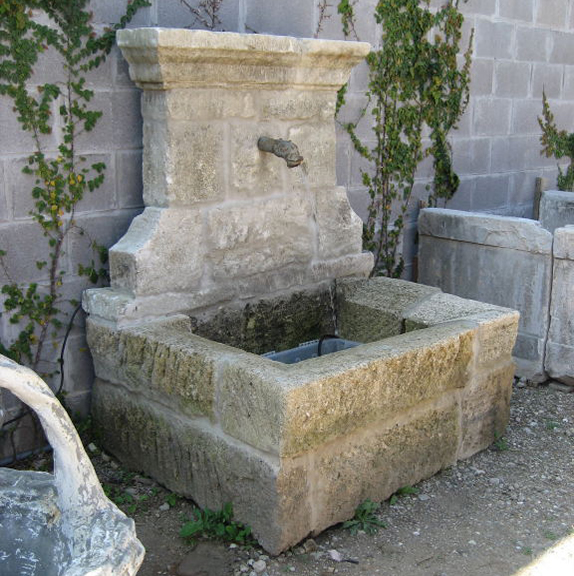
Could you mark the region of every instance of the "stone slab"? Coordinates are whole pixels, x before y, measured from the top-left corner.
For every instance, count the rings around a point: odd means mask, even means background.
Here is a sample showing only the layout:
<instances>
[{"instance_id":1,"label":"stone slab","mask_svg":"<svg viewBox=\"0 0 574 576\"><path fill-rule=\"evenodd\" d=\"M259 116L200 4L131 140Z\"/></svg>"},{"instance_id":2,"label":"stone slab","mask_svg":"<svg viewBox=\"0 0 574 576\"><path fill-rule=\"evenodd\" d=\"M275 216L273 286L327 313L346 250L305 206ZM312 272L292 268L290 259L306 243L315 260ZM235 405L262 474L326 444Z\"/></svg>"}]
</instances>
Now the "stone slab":
<instances>
[{"instance_id":1,"label":"stone slab","mask_svg":"<svg viewBox=\"0 0 574 576\"><path fill-rule=\"evenodd\" d=\"M554 190L548 190L543 192L540 203L539 218L541 225L546 229L553 233L556 229L570 224L574 224L574 193Z\"/></svg>"},{"instance_id":2,"label":"stone slab","mask_svg":"<svg viewBox=\"0 0 574 576\"><path fill-rule=\"evenodd\" d=\"M521 250L536 254L549 254L552 249L552 234L535 221L527 219L435 208L428 208L421 211L418 222L420 235L467 242L481 245Z\"/></svg>"}]
</instances>

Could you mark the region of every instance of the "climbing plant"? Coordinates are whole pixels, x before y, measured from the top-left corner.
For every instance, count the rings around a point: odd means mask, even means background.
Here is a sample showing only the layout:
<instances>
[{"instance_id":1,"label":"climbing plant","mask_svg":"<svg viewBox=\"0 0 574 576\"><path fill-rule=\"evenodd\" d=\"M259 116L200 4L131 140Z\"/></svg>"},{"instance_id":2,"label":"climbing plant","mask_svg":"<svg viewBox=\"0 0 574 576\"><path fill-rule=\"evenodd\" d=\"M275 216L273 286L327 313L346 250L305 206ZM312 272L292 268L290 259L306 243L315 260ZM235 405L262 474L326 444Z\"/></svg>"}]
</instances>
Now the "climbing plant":
<instances>
[{"instance_id":1,"label":"climbing plant","mask_svg":"<svg viewBox=\"0 0 574 576\"><path fill-rule=\"evenodd\" d=\"M182 5L189 11L193 18L192 26L198 24L209 30L215 30L222 22L219 15L223 1L224 0L199 0L196 7L188 0L179 0Z\"/></svg>"},{"instance_id":2,"label":"climbing plant","mask_svg":"<svg viewBox=\"0 0 574 576\"><path fill-rule=\"evenodd\" d=\"M4 313L8 313L10 322L22 329L11 342L3 336L0 345L0 352L37 370L49 341L55 342L62 328L65 316L63 309L65 301L62 290L65 271L62 263L66 238L74 229L83 234L75 220L76 207L87 192L95 192L104 182L106 165L100 162L92 163L79 151L79 136L94 129L103 112L90 108L94 93L86 86L86 74L102 63L111 50L117 30L126 26L141 7L150 5L147 0L128 0L125 14L119 21L99 34L93 24L88 0L3 0L0 4L0 97L11 100L13 110L22 130L30 136L32 150L23 169L30 181L33 206L30 216L40 228L49 247L49 259L34 262L37 269L46 271L46 282L24 284L12 277L8 263L8 246L0 247L0 266L8 282L1 287L4 303ZM49 51L55 54L61 64L62 80L37 84L35 80L40 55ZM105 276L106 250L94 243L96 254L91 262L80 264L78 272L94 282ZM19 253L26 250L27 246L17 246Z\"/></svg>"},{"instance_id":3,"label":"climbing plant","mask_svg":"<svg viewBox=\"0 0 574 576\"><path fill-rule=\"evenodd\" d=\"M374 8L374 18L382 27L381 48L372 51L367 58L369 81L366 93L368 103L356 121L343 124L356 150L367 162L368 167L362 171L362 180L370 196L368 215L364 228L364 247L374 253L376 263L372 273L400 277L404 266L402 257L397 254L414 185L417 168L425 158L432 157L434 176L432 185L427 186L429 203L434 206L439 199L449 200L456 191L460 180L453 171L448 133L456 126L468 103L469 95L472 35L460 66L457 61L462 37L463 16L459 10L459 0L445 0L443 7L433 10L429 0L380 0ZM357 38L355 23L356 0L341 0L338 5L345 35ZM357 128L360 122L367 122L369 117L373 135L360 139ZM345 93L345 88L339 94L338 108L344 103ZM428 133L428 144L424 137L425 129Z\"/></svg>"},{"instance_id":4,"label":"climbing plant","mask_svg":"<svg viewBox=\"0 0 574 576\"><path fill-rule=\"evenodd\" d=\"M548 157L554 157L559 160L565 157L569 158L570 162L565 173L559 165L558 167L559 173L557 177L557 186L559 190L566 191L574 191L574 133L569 133L565 130L558 130L545 92L543 92L543 110L542 117L538 117L538 121L542 131L540 139L542 146L541 154L545 154Z\"/></svg>"}]
</instances>

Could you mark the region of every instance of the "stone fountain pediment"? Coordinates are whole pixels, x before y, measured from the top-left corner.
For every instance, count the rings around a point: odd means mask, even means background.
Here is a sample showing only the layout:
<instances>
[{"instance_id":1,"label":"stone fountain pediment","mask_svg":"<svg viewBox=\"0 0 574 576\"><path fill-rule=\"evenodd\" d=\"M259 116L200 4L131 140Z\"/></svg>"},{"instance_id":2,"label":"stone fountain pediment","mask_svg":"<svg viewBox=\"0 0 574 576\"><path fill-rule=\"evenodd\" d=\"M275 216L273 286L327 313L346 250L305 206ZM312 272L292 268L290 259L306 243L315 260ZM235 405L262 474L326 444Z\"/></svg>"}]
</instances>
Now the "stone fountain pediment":
<instances>
[{"instance_id":1,"label":"stone fountain pediment","mask_svg":"<svg viewBox=\"0 0 574 576\"><path fill-rule=\"evenodd\" d=\"M372 267L372 255L362 252L362 221L350 208L345 189L335 185L336 148L334 115L337 91L347 80L352 68L371 50L367 43L310 40L285 37L171 29L149 28L118 32L118 44L129 62L131 79L142 88L143 148L144 213L135 218L125 236L110 250L111 289L87 290L84 307L92 314L122 323L319 286L339 277L368 275ZM290 169L281 159L260 151L256 145L261 136L294 141L305 159L301 167Z\"/></svg>"}]
</instances>

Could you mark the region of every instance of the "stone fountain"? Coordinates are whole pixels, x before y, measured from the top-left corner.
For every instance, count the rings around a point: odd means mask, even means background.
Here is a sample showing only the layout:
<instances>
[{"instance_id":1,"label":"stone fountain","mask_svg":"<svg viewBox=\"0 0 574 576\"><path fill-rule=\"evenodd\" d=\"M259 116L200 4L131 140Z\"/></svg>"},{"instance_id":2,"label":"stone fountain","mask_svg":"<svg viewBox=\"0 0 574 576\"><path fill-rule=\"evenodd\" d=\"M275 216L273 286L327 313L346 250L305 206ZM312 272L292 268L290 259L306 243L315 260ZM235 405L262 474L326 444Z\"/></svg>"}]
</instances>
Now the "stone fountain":
<instances>
[{"instance_id":1,"label":"stone fountain","mask_svg":"<svg viewBox=\"0 0 574 576\"><path fill-rule=\"evenodd\" d=\"M88 290L84 296L89 342L97 374L92 408L106 448L131 467L149 474L170 488L215 510L232 501L237 519L250 525L263 547L276 554L309 535L352 516L360 501L385 499L402 486L414 483L489 445L506 426L514 367L511 356L519 315L512 310L445 295L439 289L386 278L367 279L374 260L361 250L362 223L349 206L344 188L336 187L334 118L337 90L347 81L351 68L368 54L368 44L200 31L149 28L118 32L118 43L130 65L131 78L143 89L145 210L110 252L111 288ZM290 364L271 359L302 344L319 354L325 335L346 339L336 352Z\"/></svg>"}]
</instances>

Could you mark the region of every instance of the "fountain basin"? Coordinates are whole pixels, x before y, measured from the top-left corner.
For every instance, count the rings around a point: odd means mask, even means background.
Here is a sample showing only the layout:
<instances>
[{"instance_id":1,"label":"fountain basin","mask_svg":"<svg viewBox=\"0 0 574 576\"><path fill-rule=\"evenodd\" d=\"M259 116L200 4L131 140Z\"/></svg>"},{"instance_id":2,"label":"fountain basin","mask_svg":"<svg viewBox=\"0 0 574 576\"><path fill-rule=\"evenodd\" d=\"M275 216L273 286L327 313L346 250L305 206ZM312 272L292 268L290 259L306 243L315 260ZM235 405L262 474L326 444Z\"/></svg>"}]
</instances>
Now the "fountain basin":
<instances>
[{"instance_id":1,"label":"fountain basin","mask_svg":"<svg viewBox=\"0 0 574 576\"><path fill-rule=\"evenodd\" d=\"M514 370L511 354L517 333L518 312L441 293L439 289L386 278L339 280L333 285L220 310L210 315L179 315L134 326L119 326L93 316L88 319L88 337L97 375L93 399L93 415L102 432L104 447L134 469L145 472L176 492L193 498L200 506L218 509L232 501L237 519L249 525L264 548L275 555L305 538L352 516L357 505L365 499L384 500L403 485L413 484L488 446L506 427ZM293 344L337 329L343 338L366 344L288 366L260 356L272 339L275 350L292 348ZM277 326L271 334L266 326Z\"/></svg>"},{"instance_id":2,"label":"fountain basin","mask_svg":"<svg viewBox=\"0 0 574 576\"><path fill-rule=\"evenodd\" d=\"M145 550L136 537L133 521L125 516L105 495L73 425L64 409L44 382L33 372L0 355L0 387L5 387L36 411L54 451L54 474L0 468L0 573L8 575L46 576L132 576L136 574L143 560Z\"/></svg>"}]
</instances>

